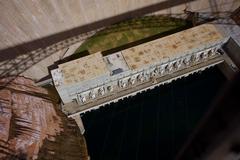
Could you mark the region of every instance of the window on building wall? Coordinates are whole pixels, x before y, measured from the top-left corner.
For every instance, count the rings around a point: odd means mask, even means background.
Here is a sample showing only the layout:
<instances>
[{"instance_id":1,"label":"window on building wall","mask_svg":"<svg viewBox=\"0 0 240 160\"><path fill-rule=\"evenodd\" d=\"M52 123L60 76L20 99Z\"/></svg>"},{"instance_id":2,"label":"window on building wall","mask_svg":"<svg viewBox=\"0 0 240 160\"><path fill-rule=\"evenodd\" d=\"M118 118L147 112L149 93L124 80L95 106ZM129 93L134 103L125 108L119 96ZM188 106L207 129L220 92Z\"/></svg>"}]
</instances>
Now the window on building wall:
<instances>
[{"instance_id":1,"label":"window on building wall","mask_svg":"<svg viewBox=\"0 0 240 160\"><path fill-rule=\"evenodd\" d=\"M112 71L112 75L115 75L120 73L124 71L123 70L122 68L117 68L119 69L116 69Z\"/></svg>"}]
</instances>

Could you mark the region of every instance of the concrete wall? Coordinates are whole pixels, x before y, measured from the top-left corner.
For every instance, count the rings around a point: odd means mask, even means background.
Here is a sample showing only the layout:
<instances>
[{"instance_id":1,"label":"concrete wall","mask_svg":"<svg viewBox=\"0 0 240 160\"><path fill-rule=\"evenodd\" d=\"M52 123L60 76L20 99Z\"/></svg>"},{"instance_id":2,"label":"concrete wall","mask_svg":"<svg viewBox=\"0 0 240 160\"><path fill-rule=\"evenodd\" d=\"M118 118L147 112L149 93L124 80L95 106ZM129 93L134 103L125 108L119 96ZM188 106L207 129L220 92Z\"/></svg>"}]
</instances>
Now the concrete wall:
<instances>
[{"instance_id":1,"label":"concrete wall","mask_svg":"<svg viewBox=\"0 0 240 160\"><path fill-rule=\"evenodd\" d=\"M48 71L47 66L67 55L72 54L77 47L83 42L81 33L82 33L81 27L96 22L101 22L100 25L107 25L120 20L144 14L161 14L173 16L180 13L184 16L183 11L185 9L192 11L203 12L222 12L235 10L240 4L240 0L156 0L0 0L0 77L11 75L22 75L33 79L38 80L48 75ZM67 45L68 42L64 41L67 38L73 37L74 35L72 46ZM46 46L51 46L52 50L47 50ZM106 19L106 18L118 16L114 19ZM38 49L41 49L39 51L32 53L31 52ZM84 28L89 30L89 25ZM68 49L66 54L67 47Z\"/></svg>"},{"instance_id":2,"label":"concrete wall","mask_svg":"<svg viewBox=\"0 0 240 160\"><path fill-rule=\"evenodd\" d=\"M44 37L80 26L114 16L158 3L165 2L164 0L0 0L0 50L12 46ZM182 13L186 6L193 11L223 11L233 11L240 3L238 0L197 0L190 3L178 5L174 7L162 10L156 13L165 14L169 14ZM167 7L166 3L164 3Z\"/></svg>"}]
</instances>

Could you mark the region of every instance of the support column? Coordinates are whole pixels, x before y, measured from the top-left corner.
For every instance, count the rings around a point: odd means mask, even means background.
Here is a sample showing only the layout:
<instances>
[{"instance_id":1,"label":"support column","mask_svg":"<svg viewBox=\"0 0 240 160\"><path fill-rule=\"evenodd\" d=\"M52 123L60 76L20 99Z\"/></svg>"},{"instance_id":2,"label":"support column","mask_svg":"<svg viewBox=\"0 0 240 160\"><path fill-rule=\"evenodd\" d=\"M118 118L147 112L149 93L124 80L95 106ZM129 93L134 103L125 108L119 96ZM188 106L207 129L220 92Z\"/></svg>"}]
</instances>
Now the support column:
<instances>
[{"instance_id":1,"label":"support column","mask_svg":"<svg viewBox=\"0 0 240 160\"><path fill-rule=\"evenodd\" d=\"M85 130L82 120L80 115L75 115L77 116L72 117L76 122L79 128L82 135L84 134Z\"/></svg>"},{"instance_id":2,"label":"support column","mask_svg":"<svg viewBox=\"0 0 240 160\"><path fill-rule=\"evenodd\" d=\"M218 65L218 67L228 80L231 80L234 76L236 73L237 71L238 73L239 69L230 58L231 57L229 57L225 54L221 55L224 57L224 62Z\"/></svg>"}]
</instances>

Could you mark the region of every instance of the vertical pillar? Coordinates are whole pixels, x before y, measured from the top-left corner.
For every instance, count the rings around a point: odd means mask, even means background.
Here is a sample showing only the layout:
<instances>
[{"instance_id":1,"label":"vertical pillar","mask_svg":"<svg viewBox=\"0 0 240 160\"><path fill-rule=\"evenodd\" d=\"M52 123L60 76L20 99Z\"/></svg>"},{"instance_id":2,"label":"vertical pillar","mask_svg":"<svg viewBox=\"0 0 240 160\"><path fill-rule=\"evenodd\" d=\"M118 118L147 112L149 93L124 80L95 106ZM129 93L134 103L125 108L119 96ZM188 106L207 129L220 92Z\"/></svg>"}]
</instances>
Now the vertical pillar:
<instances>
[{"instance_id":1,"label":"vertical pillar","mask_svg":"<svg viewBox=\"0 0 240 160\"><path fill-rule=\"evenodd\" d=\"M239 73L239 69L231 59L225 54L223 54L224 62L218 65L219 68L223 74L224 74L227 79L231 80L238 71Z\"/></svg>"},{"instance_id":2,"label":"vertical pillar","mask_svg":"<svg viewBox=\"0 0 240 160\"><path fill-rule=\"evenodd\" d=\"M84 134L85 130L82 120L80 115L77 115L72 118L76 121L76 122L79 128L82 135Z\"/></svg>"}]
</instances>

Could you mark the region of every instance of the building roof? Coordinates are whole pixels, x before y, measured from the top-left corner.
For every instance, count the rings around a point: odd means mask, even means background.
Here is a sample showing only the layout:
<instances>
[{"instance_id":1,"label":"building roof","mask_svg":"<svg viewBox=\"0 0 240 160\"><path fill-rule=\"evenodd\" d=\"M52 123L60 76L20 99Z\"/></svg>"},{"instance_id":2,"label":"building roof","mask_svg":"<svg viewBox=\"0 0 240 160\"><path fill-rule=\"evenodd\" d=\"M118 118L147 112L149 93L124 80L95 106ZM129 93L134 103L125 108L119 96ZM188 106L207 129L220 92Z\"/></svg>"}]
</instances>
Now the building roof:
<instances>
[{"instance_id":1,"label":"building roof","mask_svg":"<svg viewBox=\"0 0 240 160\"><path fill-rule=\"evenodd\" d=\"M59 65L59 69L61 70L63 77L63 83L64 85L68 85L74 83L76 83L92 79L97 77L103 75L109 74L109 72L104 61L103 60L102 54L99 52L98 53L92 54L85 57L80 58L66 63L62 64Z\"/></svg>"},{"instance_id":2,"label":"building roof","mask_svg":"<svg viewBox=\"0 0 240 160\"><path fill-rule=\"evenodd\" d=\"M200 51L218 43L224 38L214 25L210 24L204 24L199 26L189 29L152 41L136 46L108 56L103 57L100 52L93 54L59 65L59 69L53 72L52 73L55 84L60 85L68 85L93 79L98 77L102 75L110 75L110 71L112 74L119 73L121 71L125 71L129 69L134 70L144 68L150 65L154 65L156 63L163 63L173 59L178 58L185 55L189 53ZM122 70L116 70L120 68Z\"/></svg>"},{"instance_id":3,"label":"building roof","mask_svg":"<svg viewBox=\"0 0 240 160\"><path fill-rule=\"evenodd\" d=\"M116 52L116 53L105 56L104 59L106 63L107 67L111 73L111 75L113 75L129 70L129 68L127 64L122 55L121 50L120 52Z\"/></svg>"},{"instance_id":4,"label":"building roof","mask_svg":"<svg viewBox=\"0 0 240 160\"><path fill-rule=\"evenodd\" d=\"M179 57L184 54L196 51L196 50L204 48L215 44L222 40L223 36L217 30L214 25L208 24L204 24L199 26L168 36L140 45L121 51L128 65L132 70L141 68L145 66L145 65L149 65L160 61L165 62L171 59Z\"/></svg>"}]
</instances>

